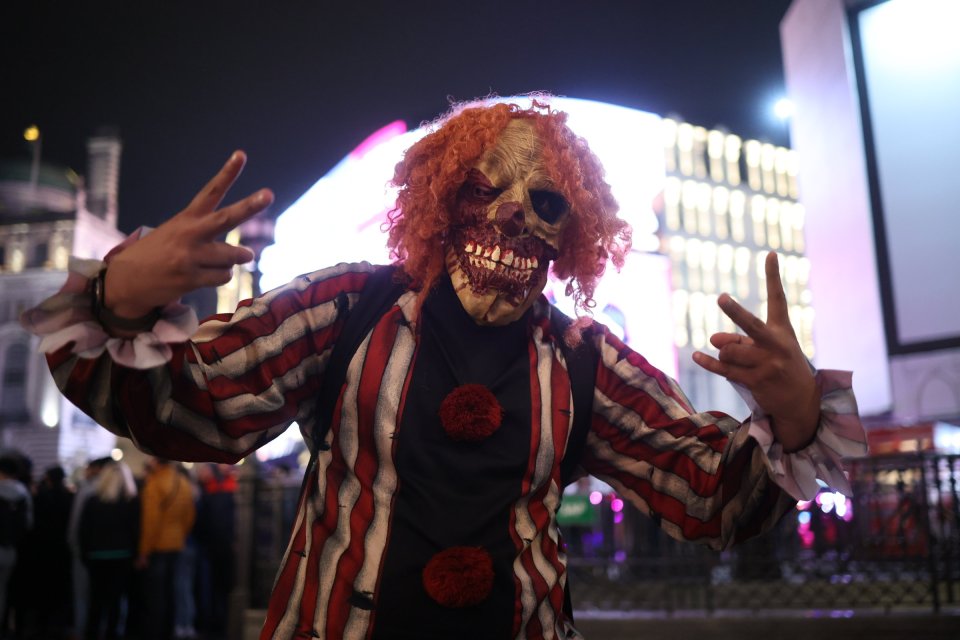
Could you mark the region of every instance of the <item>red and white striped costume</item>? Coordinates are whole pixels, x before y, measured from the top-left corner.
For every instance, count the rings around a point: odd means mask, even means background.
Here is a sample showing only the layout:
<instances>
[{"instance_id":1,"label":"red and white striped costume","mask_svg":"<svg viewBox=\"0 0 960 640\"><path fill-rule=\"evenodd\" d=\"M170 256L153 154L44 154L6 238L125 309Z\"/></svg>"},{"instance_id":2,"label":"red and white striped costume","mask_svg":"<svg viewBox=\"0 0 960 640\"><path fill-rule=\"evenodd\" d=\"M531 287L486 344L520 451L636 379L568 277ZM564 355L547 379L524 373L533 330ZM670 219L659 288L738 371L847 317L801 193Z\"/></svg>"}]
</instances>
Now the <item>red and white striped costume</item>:
<instances>
[{"instance_id":1,"label":"red and white striped costume","mask_svg":"<svg viewBox=\"0 0 960 640\"><path fill-rule=\"evenodd\" d=\"M354 305L373 266L365 263L337 266L300 277L284 287L242 304L235 313L207 319L190 342L173 345L173 358L164 366L139 371L114 364L106 353L94 359L79 358L64 347L48 357L55 380L71 400L103 426L157 455L182 460L237 461L296 421L305 435L312 429L320 380L341 328L335 304L341 293ZM309 480L278 575L261 638L408 638L377 626L377 605L392 586L381 581L388 554L405 552L389 545L396 523L397 497L405 482L397 468L398 448L414 445L399 436L405 404L417 393L410 385L422 344L411 313L415 294L407 291L382 318L354 355L334 416L334 425L319 453L315 476ZM600 354L590 431L582 461L583 470L606 481L642 511L655 516L671 536L724 548L773 524L795 501L772 480L765 452L740 422L720 413L695 413L676 384L598 325L588 334ZM550 331L550 307L542 297L528 317L529 429L520 435L530 444L525 466L515 477L516 497L503 521L512 544L509 620L514 638L577 638L562 612L565 562L555 518L561 498L560 467L572 421L571 390L561 351ZM849 398L850 390L836 385L825 392ZM460 637L475 637L466 626ZM428 627L419 637L431 638Z\"/></svg>"}]
</instances>

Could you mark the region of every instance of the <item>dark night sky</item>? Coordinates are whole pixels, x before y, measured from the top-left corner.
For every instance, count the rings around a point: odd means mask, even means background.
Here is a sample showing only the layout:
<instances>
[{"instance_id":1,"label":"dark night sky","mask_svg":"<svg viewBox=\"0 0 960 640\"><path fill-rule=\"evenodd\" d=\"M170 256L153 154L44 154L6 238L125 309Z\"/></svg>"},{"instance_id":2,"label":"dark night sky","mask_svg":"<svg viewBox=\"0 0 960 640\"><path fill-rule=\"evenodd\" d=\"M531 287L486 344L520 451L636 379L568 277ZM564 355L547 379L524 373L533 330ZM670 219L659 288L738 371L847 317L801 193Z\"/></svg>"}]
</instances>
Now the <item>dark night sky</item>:
<instances>
[{"instance_id":1,"label":"dark night sky","mask_svg":"<svg viewBox=\"0 0 960 640\"><path fill-rule=\"evenodd\" d=\"M267 185L277 192L276 212L284 208L373 130L399 117L412 125L445 111L448 98L467 99L493 91L505 95L535 90L617 103L662 114L673 113L702 126L724 125L740 135L787 144L786 128L766 115L771 97L784 91L778 27L790 0L652 0L523 2L519 0L324 3L319 1L73 2L9 0L0 5L0 88L0 157L26 156L22 130L32 122L43 130L43 160L85 170L84 140L101 125L117 125L124 140L119 224L126 232L143 223L155 225L182 207L235 147L247 150L251 159L236 195Z\"/></svg>"}]
</instances>

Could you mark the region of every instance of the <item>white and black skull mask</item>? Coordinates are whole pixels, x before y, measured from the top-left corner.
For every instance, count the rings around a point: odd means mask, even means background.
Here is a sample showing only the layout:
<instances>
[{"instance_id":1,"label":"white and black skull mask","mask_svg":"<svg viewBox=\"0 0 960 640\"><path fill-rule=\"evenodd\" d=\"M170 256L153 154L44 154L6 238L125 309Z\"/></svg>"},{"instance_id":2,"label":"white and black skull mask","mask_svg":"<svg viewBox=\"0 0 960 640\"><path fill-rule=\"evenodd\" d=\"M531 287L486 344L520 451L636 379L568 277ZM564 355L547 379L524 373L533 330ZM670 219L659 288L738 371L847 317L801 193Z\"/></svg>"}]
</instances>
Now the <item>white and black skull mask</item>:
<instances>
[{"instance_id":1,"label":"white and black skull mask","mask_svg":"<svg viewBox=\"0 0 960 640\"><path fill-rule=\"evenodd\" d=\"M531 122L517 118L506 126L492 149L483 155L469 173L458 194L447 249L447 268L459 299L467 312L480 325L505 325L520 318L540 294L545 286L550 262L559 255L561 233L570 215L568 202L548 174L542 158L542 145Z\"/></svg>"}]
</instances>

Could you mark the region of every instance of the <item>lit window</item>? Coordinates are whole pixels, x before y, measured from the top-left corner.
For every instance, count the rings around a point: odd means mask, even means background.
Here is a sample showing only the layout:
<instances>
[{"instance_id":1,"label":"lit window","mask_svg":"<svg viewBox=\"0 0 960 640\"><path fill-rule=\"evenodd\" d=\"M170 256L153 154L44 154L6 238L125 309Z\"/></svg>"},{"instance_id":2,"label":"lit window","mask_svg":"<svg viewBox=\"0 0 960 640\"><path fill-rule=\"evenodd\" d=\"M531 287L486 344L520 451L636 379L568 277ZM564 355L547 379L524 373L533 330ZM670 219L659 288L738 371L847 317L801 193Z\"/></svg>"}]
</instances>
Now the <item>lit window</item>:
<instances>
[{"instance_id":1,"label":"lit window","mask_svg":"<svg viewBox=\"0 0 960 640\"><path fill-rule=\"evenodd\" d=\"M784 250L789 251L793 251L793 204L789 201L780 201L779 231L780 239Z\"/></svg>"},{"instance_id":2,"label":"lit window","mask_svg":"<svg viewBox=\"0 0 960 640\"><path fill-rule=\"evenodd\" d=\"M682 288L686 286L686 270L685 266L686 262L685 238L678 236L672 236L669 240L669 249L671 265L671 274L672 284L674 289Z\"/></svg>"},{"instance_id":3,"label":"lit window","mask_svg":"<svg viewBox=\"0 0 960 640\"><path fill-rule=\"evenodd\" d=\"M795 256L791 255L784 258L784 278L786 281L786 295L789 302L796 303L800 297L799 293L800 289L799 282L799 258Z\"/></svg>"},{"instance_id":4,"label":"lit window","mask_svg":"<svg viewBox=\"0 0 960 640\"><path fill-rule=\"evenodd\" d=\"M805 218L805 209L801 203L795 203L792 209L792 221L794 232L793 245L796 252L803 253L805 250L804 234Z\"/></svg>"},{"instance_id":5,"label":"lit window","mask_svg":"<svg viewBox=\"0 0 960 640\"><path fill-rule=\"evenodd\" d=\"M698 230L700 235L705 236L710 235L712 226L711 215L712 187L706 182L697 184L697 200Z\"/></svg>"},{"instance_id":6,"label":"lit window","mask_svg":"<svg viewBox=\"0 0 960 640\"><path fill-rule=\"evenodd\" d=\"M722 325L721 315L723 315L717 303L718 295L706 295L704 299L705 308L704 309L704 318L706 335L707 339L714 334L722 330Z\"/></svg>"},{"instance_id":7,"label":"lit window","mask_svg":"<svg viewBox=\"0 0 960 640\"><path fill-rule=\"evenodd\" d=\"M694 166L694 176L699 179L706 179L707 175L706 158L707 130L703 127L695 127L693 130L693 147L692 151Z\"/></svg>"},{"instance_id":8,"label":"lit window","mask_svg":"<svg viewBox=\"0 0 960 640\"><path fill-rule=\"evenodd\" d=\"M758 284L758 294L761 300L766 300L767 293L766 288L766 281L765 266L766 256L764 252L760 252L755 255L755 273Z\"/></svg>"},{"instance_id":9,"label":"lit window","mask_svg":"<svg viewBox=\"0 0 960 640\"><path fill-rule=\"evenodd\" d=\"M755 191L760 191L762 187L760 168L761 154L761 143L755 140L748 140L744 146L745 158L748 174L747 180L750 188Z\"/></svg>"},{"instance_id":10,"label":"lit window","mask_svg":"<svg viewBox=\"0 0 960 640\"><path fill-rule=\"evenodd\" d=\"M677 145L679 152L679 165L680 173L687 176L692 175L694 171L692 154L693 150L693 126L687 123L681 123L677 129Z\"/></svg>"},{"instance_id":11,"label":"lit window","mask_svg":"<svg viewBox=\"0 0 960 640\"><path fill-rule=\"evenodd\" d=\"M788 193L789 197L795 200L799 198L798 180L799 166L799 154L794 150L789 150L787 156Z\"/></svg>"},{"instance_id":12,"label":"lit window","mask_svg":"<svg viewBox=\"0 0 960 640\"><path fill-rule=\"evenodd\" d=\"M68 248L62 245L58 245L54 250L53 265L54 268L60 270L64 270L68 268L69 258L69 252Z\"/></svg>"},{"instance_id":13,"label":"lit window","mask_svg":"<svg viewBox=\"0 0 960 640\"><path fill-rule=\"evenodd\" d=\"M702 287L700 275L701 253L701 240L690 238L686 243L686 262L688 277L688 288L692 291L700 291Z\"/></svg>"},{"instance_id":14,"label":"lit window","mask_svg":"<svg viewBox=\"0 0 960 640\"><path fill-rule=\"evenodd\" d=\"M702 242L701 249L702 290L707 293L715 293L717 289L716 277L717 273L717 248L715 243L711 242Z\"/></svg>"},{"instance_id":15,"label":"lit window","mask_svg":"<svg viewBox=\"0 0 960 640\"><path fill-rule=\"evenodd\" d=\"M761 158L760 162L761 168L763 190L768 193L773 194L776 190L774 170L775 164L776 149L773 144L766 143L761 146Z\"/></svg>"},{"instance_id":16,"label":"lit window","mask_svg":"<svg viewBox=\"0 0 960 640\"><path fill-rule=\"evenodd\" d=\"M736 294L739 298L744 299L750 295L750 279L751 251L745 247L738 247L735 252L734 265L734 269L736 273L737 290Z\"/></svg>"},{"instance_id":17,"label":"lit window","mask_svg":"<svg viewBox=\"0 0 960 640\"><path fill-rule=\"evenodd\" d=\"M790 195L788 174L789 150L783 147L776 147L774 166L776 181L776 193L782 197L786 197Z\"/></svg>"},{"instance_id":18,"label":"lit window","mask_svg":"<svg viewBox=\"0 0 960 640\"><path fill-rule=\"evenodd\" d=\"M712 130L708 133L707 140L707 152L709 159L709 168L710 178L716 182L722 182L724 178L724 164L723 160L724 154L724 134L716 130Z\"/></svg>"},{"instance_id":19,"label":"lit window","mask_svg":"<svg viewBox=\"0 0 960 640\"><path fill-rule=\"evenodd\" d=\"M663 141L666 170L669 173L676 172L677 168L676 150L677 146L677 123L673 120L665 118L662 122Z\"/></svg>"},{"instance_id":20,"label":"lit window","mask_svg":"<svg viewBox=\"0 0 960 640\"><path fill-rule=\"evenodd\" d=\"M719 280L718 287L721 292L730 292L733 288L733 280L732 276L734 256L734 248L728 244L722 244L718 246L717 255L717 269L719 276Z\"/></svg>"},{"instance_id":21,"label":"lit window","mask_svg":"<svg viewBox=\"0 0 960 640\"><path fill-rule=\"evenodd\" d=\"M737 135L727 135L725 142L725 152L727 171L727 182L732 186L737 186L741 183L740 166L740 162L742 141Z\"/></svg>"},{"instance_id":22,"label":"lit window","mask_svg":"<svg viewBox=\"0 0 960 640\"><path fill-rule=\"evenodd\" d=\"M753 237L754 243L761 248L767 244L766 231L766 198L761 195L756 195L751 198L750 205L752 224Z\"/></svg>"},{"instance_id":23,"label":"lit window","mask_svg":"<svg viewBox=\"0 0 960 640\"><path fill-rule=\"evenodd\" d=\"M730 196L729 191L726 187L720 186L716 186L713 190L713 208L715 216L715 222L716 234L719 239L726 239L729 234L729 228L727 215L728 211Z\"/></svg>"},{"instance_id":24,"label":"lit window","mask_svg":"<svg viewBox=\"0 0 960 640\"><path fill-rule=\"evenodd\" d=\"M682 195L682 206L684 231L692 235L697 233L697 220L696 215L698 191L697 187L698 183L691 180L683 182Z\"/></svg>"},{"instance_id":25,"label":"lit window","mask_svg":"<svg viewBox=\"0 0 960 640\"><path fill-rule=\"evenodd\" d=\"M11 271L18 272L24 270L25 258L23 250L19 247L15 247L11 253L9 264Z\"/></svg>"},{"instance_id":26,"label":"lit window","mask_svg":"<svg viewBox=\"0 0 960 640\"><path fill-rule=\"evenodd\" d=\"M680 227L680 213L681 183L679 179L674 177L669 177L665 180L664 187L665 225L670 231L677 231Z\"/></svg>"},{"instance_id":27,"label":"lit window","mask_svg":"<svg viewBox=\"0 0 960 640\"><path fill-rule=\"evenodd\" d=\"M774 198L768 198L766 204L767 240L768 245L773 249L780 249L780 203L778 199Z\"/></svg>"},{"instance_id":28,"label":"lit window","mask_svg":"<svg viewBox=\"0 0 960 640\"><path fill-rule=\"evenodd\" d=\"M737 190L730 192L730 200L729 205L730 211L731 233L732 240L737 243L742 243L745 238L745 227L744 218L746 198L744 192Z\"/></svg>"}]
</instances>

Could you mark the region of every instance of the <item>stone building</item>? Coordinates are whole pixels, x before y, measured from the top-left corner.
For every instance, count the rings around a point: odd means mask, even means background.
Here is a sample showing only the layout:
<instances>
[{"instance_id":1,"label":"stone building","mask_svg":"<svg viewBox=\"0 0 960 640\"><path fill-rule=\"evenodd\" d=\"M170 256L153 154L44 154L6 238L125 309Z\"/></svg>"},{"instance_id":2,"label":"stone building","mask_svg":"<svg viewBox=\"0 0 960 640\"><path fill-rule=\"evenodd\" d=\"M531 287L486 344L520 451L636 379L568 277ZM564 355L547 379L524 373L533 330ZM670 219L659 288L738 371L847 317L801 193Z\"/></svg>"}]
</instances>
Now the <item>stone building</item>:
<instances>
[{"instance_id":1,"label":"stone building","mask_svg":"<svg viewBox=\"0 0 960 640\"><path fill-rule=\"evenodd\" d=\"M67 168L39 162L39 152L32 159L0 161L0 448L16 448L33 459L35 474L58 462L71 469L91 458L110 454L116 439L76 409L58 393L38 347L39 340L19 327L19 314L56 292L65 280L69 256L100 258L124 237L117 227L117 192L122 144L115 132L105 130L88 140L87 180Z\"/></svg>"}]
</instances>

